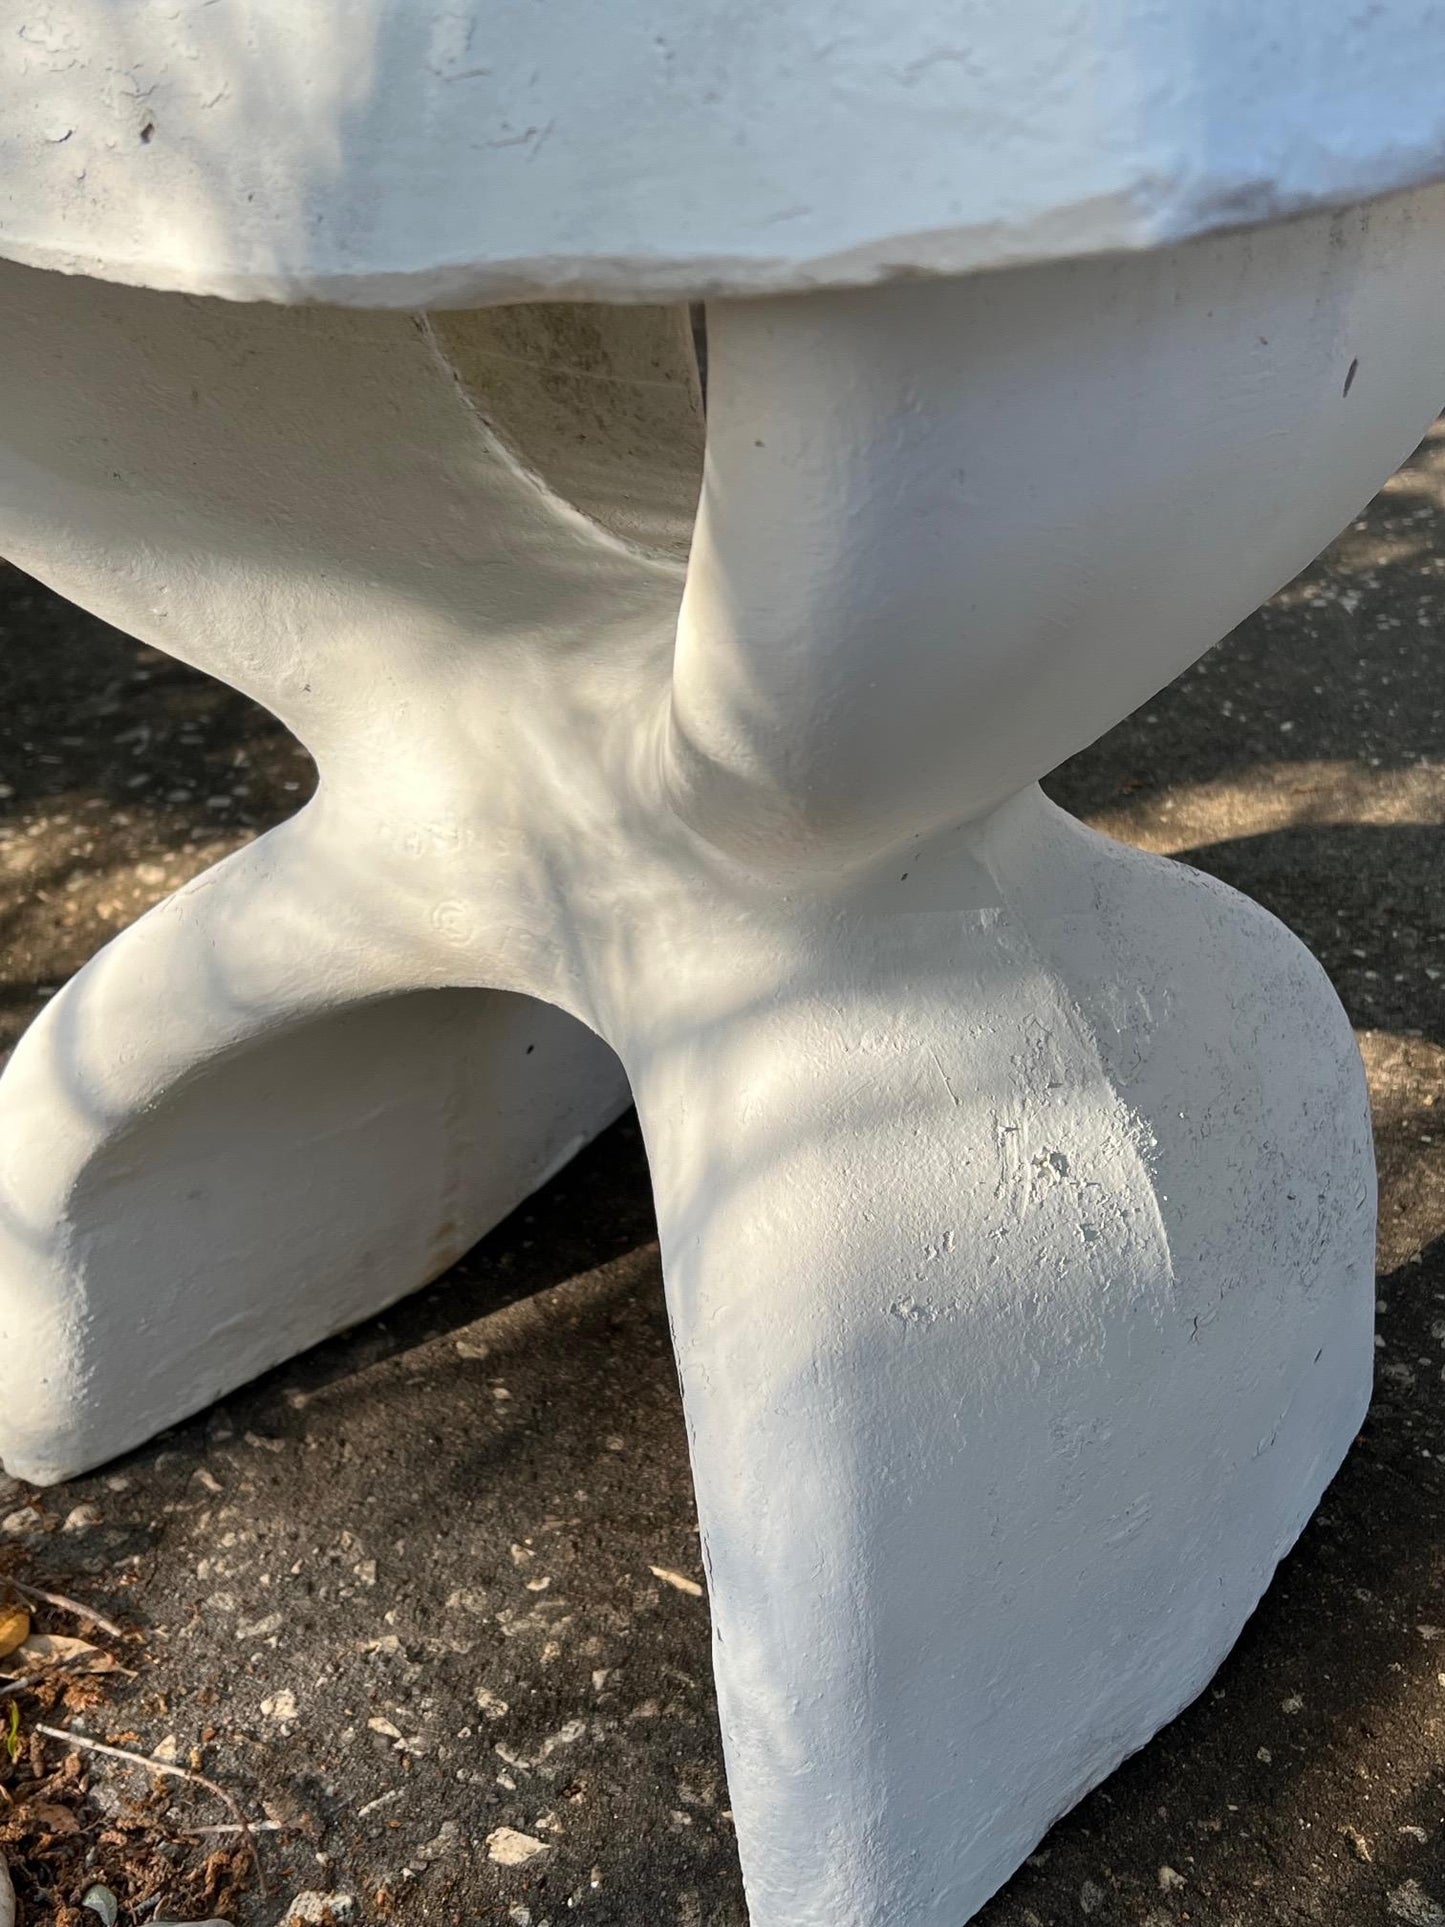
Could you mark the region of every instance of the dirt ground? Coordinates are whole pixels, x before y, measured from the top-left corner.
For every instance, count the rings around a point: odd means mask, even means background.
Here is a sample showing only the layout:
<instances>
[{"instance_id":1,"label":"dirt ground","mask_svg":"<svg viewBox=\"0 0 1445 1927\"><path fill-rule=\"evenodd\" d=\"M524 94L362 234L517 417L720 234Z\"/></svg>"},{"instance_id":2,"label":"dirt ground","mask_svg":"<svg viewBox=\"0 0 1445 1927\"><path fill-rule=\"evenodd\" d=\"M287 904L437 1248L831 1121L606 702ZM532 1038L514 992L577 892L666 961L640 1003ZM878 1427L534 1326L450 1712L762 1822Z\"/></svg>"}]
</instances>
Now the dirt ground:
<instances>
[{"instance_id":1,"label":"dirt ground","mask_svg":"<svg viewBox=\"0 0 1445 1927\"><path fill-rule=\"evenodd\" d=\"M0 1552L31 1583L79 1596L141 1631L98 1706L52 1712L51 1721L143 1752L196 1761L256 1819L270 1898L251 1887L231 1916L243 1927L271 1927L289 1906L425 1924L744 1927L709 1675L706 1600L652 1574L702 1578L644 1161L635 1127L625 1119L435 1286L287 1366L101 1473L46 1495L0 1487ZM1445 1128L1437 1125L1445 1074L1445 440L1436 435L1326 557L1181 681L1048 781L1054 797L1095 825L1208 870L1266 903L1322 957L1356 1024L1374 1090L1382 1187L1377 1397L1356 1448L1233 1654L1203 1698L1057 1827L981 1920L989 1927L1148 1927L1445 1926ZM13 571L0 571L7 704L0 725L0 1042L9 1045L43 1000L97 945L188 875L294 809L310 788L309 763L276 723L237 696L103 628ZM78 1866L111 1850L91 1839L148 1787L126 1764L86 1757ZM225 1807L198 1788L172 1781L151 1810L187 1849L183 1829L227 1824ZM29 1921L59 1917L40 1863L15 1870ZM544 1844L524 1865L497 1865L484 1843L502 1827Z\"/></svg>"}]
</instances>

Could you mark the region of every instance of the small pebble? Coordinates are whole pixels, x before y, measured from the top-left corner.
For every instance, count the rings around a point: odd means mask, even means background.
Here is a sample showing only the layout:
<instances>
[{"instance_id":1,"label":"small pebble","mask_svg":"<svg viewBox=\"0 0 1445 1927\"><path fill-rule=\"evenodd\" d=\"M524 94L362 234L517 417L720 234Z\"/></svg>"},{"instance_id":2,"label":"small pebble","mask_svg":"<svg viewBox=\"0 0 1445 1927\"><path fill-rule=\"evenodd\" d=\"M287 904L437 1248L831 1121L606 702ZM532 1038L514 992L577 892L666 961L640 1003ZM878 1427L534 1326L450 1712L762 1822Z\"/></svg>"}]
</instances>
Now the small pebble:
<instances>
[{"instance_id":1,"label":"small pebble","mask_svg":"<svg viewBox=\"0 0 1445 1927\"><path fill-rule=\"evenodd\" d=\"M487 1836L488 1855L493 1863L504 1866L521 1866L549 1851L548 1843L504 1825Z\"/></svg>"},{"instance_id":2,"label":"small pebble","mask_svg":"<svg viewBox=\"0 0 1445 1927\"><path fill-rule=\"evenodd\" d=\"M352 1918L357 1910L355 1896L349 1893L324 1893L314 1890L305 1890L293 1898L280 1927L300 1927L300 1923L319 1923L329 1920L342 1921Z\"/></svg>"}]
</instances>

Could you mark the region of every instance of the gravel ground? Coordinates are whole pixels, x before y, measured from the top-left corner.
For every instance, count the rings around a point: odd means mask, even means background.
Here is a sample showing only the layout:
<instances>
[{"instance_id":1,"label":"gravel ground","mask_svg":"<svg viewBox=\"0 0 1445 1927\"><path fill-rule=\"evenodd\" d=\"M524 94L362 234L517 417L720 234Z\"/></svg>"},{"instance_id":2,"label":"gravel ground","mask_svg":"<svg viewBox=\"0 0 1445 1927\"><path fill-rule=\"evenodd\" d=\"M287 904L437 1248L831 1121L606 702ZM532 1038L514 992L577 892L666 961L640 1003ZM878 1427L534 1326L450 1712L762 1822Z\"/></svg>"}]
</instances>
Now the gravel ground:
<instances>
[{"instance_id":1,"label":"gravel ground","mask_svg":"<svg viewBox=\"0 0 1445 1927\"><path fill-rule=\"evenodd\" d=\"M435 1286L290 1364L102 1473L42 1496L6 1488L0 1539L36 1582L82 1596L144 1629L137 1674L100 1707L56 1716L92 1734L192 1758L258 1817L271 1898L242 1904L238 1927L270 1927L301 1891L332 1896L337 1918L459 1924L744 1927L709 1675L707 1613L643 1154L625 1119ZM1374 1090L1382 1187L1378 1396L1358 1446L1231 1657L1203 1698L1062 1823L980 1919L990 1927L1363 1925L1445 1926L1445 1133L1435 1122L1445 1082L1445 654L1445 437L1432 437L1331 552L1180 682L1048 781L1056 798L1100 828L1207 869L1266 903L1323 958L1356 1024ZM92 622L13 571L0 571L10 701L0 731L0 1043L9 1045L46 995L103 940L196 870L292 810L310 788L309 764L278 724L236 695ZM92 1792L110 1808L138 1788L127 1767L93 1762ZM180 1785L171 1819L194 1827L226 1820L217 1803Z\"/></svg>"}]
</instances>

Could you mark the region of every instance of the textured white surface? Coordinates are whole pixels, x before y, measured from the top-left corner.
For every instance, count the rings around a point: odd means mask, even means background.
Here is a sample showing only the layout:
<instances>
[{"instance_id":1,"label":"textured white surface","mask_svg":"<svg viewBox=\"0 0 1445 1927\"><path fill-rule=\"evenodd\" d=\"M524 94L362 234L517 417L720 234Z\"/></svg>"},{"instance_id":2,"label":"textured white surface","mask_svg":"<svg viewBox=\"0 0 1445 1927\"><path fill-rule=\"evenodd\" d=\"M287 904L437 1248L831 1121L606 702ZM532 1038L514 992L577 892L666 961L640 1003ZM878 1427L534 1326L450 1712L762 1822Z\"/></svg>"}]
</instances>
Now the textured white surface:
<instances>
[{"instance_id":1,"label":"textured white surface","mask_svg":"<svg viewBox=\"0 0 1445 1927\"><path fill-rule=\"evenodd\" d=\"M739 948L711 929L653 990L630 1060L650 1154L703 1529L729 1784L754 1927L960 1927L1062 1813L1204 1688L1360 1427L1372 1373L1374 1190L1368 1108L1353 1036L1321 971L1287 930L1219 884L1092 836L1028 791L971 832L935 840L862 890L747 931L747 999L737 997Z\"/></svg>"},{"instance_id":2,"label":"textured white surface","mask_svg":"<svg viewBox=\"0 0 1445 1927\"><path fill-rule=\"evenodd\" d=\"M648 1144L699 1499L733 1807L754 1927L961 1927L1065 1808L1201 1689L1350 1443L1370 1391L1374 1188L1363 1081L1348 1025L1319 969L1283 927L1218 884L1089 834L1042 800L1034 781L1197 656L1341 528L1425 430L1440 397L1445 187L1376 205L1135 255L710 308L706 463L681 311L523 307L455 316L228 304L7 267L0 271L0 545L77 600L265 701L315 752L322 785L302 815L148 914L53 1000L0 1079L0 1446L13 1469L51 1478L117 1449L406 1282L596 1122L619 1095L606 1040L629 1076ZM547 1053L517 1055L536 1012L509 992L557 1006Z\"/></svg>"},{"instance_id":3,"label":"textured white surface","mask_svg":"<svg viewBox=\"0 0 1445 1927\"><path fill-rule=\"evenodd\" d=\"M1000 0L630 0L626 8L572 0L11 0L0 36L0 255L136 283L237 297L424 306L561 294L625 300L797 289L1162 244L1207 230L1370 197L1445 174L1445 11L1433 0Z\"/></svg>"}]
</instances>

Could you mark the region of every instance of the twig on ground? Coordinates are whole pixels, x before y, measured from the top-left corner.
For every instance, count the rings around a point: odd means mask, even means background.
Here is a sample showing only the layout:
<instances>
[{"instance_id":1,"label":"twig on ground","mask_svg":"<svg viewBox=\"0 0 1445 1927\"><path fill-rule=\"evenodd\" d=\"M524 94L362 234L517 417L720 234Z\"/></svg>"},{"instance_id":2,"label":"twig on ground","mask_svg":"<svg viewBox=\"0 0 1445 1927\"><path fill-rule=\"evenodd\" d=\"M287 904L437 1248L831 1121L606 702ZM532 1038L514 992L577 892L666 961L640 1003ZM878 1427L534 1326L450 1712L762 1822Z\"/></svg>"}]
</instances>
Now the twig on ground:
<instances>
[{"instance_id":1,"label":"twig on ground","mask_svg":"<svg viewBox=\"0 0 1445 1927\"><path fill-rule=\"evenodd\" d=\"M75 1661L62 1661L25 1676L0 1683L0 1701L33 1689L73 1668Z\"/></svg>"},{"instance_id":2,"label":"twig on ground","mask_svg":"<svg viewBox=\"0 0 1445 1927\"><path fill-rule=\"evenodd\" d=\"M16 1902L13 1886L4 1856L0 1853L0 1927L15 1927L16 1913Z\"/></svg>"},{"instance_id":3,"label":"twig on ground","mask_svg":"<svg viewBox=\"0 0 1445 1927\"><path fill-rule=\"evenodd\" d=\"M8 1582L12 1588L33 1603L45 1603L93 1625L100 1630L120 1640L127 1637L125 1630L114 1621L85 1604L66 1595L34 1587L12 1578Z\"/></svg>"},{"instance_id":4,"label":"twig on ground","mask_svg":"<svg viewBox=\"0 0 1445 1927\"><path fill-rule=\"evenodd\" d=\"M239 1834L247 1830L246 1826L235 1823L222 1824L176 1830L190 1837L204 1837L234 1835ZM282 1830L282 1823L272 1820L263 1820L249 1822L249 1831L254 1833L269 1832L278 1832Z\"/></svg>"},{"instance_id":5,"label":"twig on ground","mask_svg":"<svg viewBox=\"0 0 1445 1927\"><path fill-rule=\"evenodd\" d=\"M68 1673L81 1674L81 1664L74 1659L59 1662L21 1678L0 1682L0 1701L31 1691ZM135 1677L133 1673L126 1671L126 1677Z\"/></svg>"},{"instance_id":6,"label":"twig on ground","mask_svg":"<svg viewBox=\"0 0 1445 1927\"><path fill-rule=\"evenodd\" d=\"M32 1730L57 1741L156 1773L181 1779L201 1787L220 1800L234 1816L240 1835L244 1838L255 1869L259 1893L263 1899L268 1897L268 1890L255 1839L255 1830L232 1795L216 1782L191 1769L107 1744L73 1731L48 1726L37 1722ZM0 1927L6 1926L0 1918Z\"/></svg>"},{"instance_id":7,"label":"twig on ground","mask_svg":"<svg viewBox=\"0 0 1445 1927\"><path fill-rule=\"evenodd\" d=\"M649 1569L653 1575L675 1589L690 1596L701 1598L704 1594L704 1588L699 1583L683 1574L672 1569L652 1565Z\"/></svg>"},{"instance_id":8,"label":"twig on ground","mask_svg":"<svg viewBox=\"0 0 1445 1927\"><path fill-rule=\"evenodd\" d=\"M135 1678L135 1672L112 1661L110 1655L101 1654L101 1649L95 1648L84 1654L78 1654L52 1662L49 1666L39 1668L18 1677L0 1682L0 1700L34 1689L67 1673L73 1673L80 1676L93 1671L102 1670L106 1674L115 1673L127 1678ZM99 1654L109 1662L103 1669L94 1668L93 1660Z\"/></svg>"}]
</instances>

